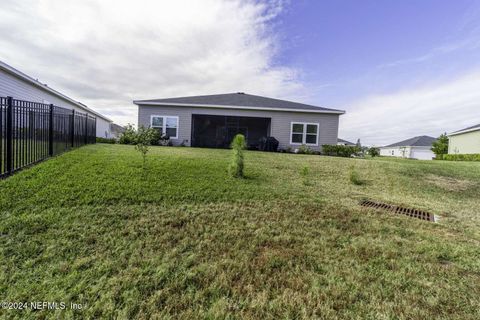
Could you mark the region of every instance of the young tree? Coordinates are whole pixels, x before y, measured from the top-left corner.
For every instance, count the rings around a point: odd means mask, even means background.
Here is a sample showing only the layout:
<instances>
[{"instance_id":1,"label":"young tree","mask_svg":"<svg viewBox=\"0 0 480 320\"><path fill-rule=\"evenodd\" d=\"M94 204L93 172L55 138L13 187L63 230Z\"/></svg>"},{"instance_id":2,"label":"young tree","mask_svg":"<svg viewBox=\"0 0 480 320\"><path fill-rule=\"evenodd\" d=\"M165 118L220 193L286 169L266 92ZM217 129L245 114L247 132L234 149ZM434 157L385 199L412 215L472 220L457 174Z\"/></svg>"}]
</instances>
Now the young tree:
<instances>
[{"instance_id":1,"label":"young tree","mask_svg":"<svg viewBox=\"0 0 480 320\"><path fill-rule=\"evenodd\" d=\"M229 166L229 171L232 176L236 178L240 178L244 177L244 156L243 151L246 147L245 137L241 134L237 134L234 138L231 144L232 151L233 153L231 162Z\"/></svg>"},{"instance_id":2,"label":"young tree","mask_svg":"<svg viewBox=\"0 0 480 320\"><path fill-rule=\"evenodd\" d=\"M156 138L158 136L158 132L155 129L151 128L146 128L143 126L141 126L136 133L135 140L135 149L141 153L143 160L142 168L145 169L146 160L146 156L149 150L149 147Z\"/></svg>"},{"instance_id":3,"label":"young tree","mask_svg":"<svg viewBox=\"0 0 480 320\"><path fill-rule=\"evenodd\" d=\"M444 134L440 135L440 137L434 142L433 142L431 150L435 153L436 157L437 156L449 153L448 152L448 147L449 141L448 137L445 132Z\"/></svg>"}]
</instances>

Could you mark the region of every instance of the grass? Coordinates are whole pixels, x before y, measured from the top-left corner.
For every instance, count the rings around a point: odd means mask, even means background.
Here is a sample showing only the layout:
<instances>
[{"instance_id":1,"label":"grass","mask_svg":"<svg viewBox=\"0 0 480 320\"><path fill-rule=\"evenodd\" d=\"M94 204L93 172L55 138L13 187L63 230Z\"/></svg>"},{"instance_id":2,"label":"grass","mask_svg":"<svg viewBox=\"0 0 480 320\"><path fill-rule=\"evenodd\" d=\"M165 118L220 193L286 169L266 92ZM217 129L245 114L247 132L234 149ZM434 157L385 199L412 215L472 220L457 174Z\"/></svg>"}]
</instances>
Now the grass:
<instances>
[{"instance_id":1,"label":"grass","mask_svg":"<svg viewBox=\"0 0 480 320\"><path fill-rule=\"evenodd\" d=\"M244 318L248 319L307 318L437 319L441 318L480 319L480 164L467 162L419 161L379 158L368 160L245 151L245 179L232 179L227 171L231 151L153 146L147 158L147 174L142 174L142 157L130 146L100 144L83 147L46 161L0 182L0 301L54 301L83 304L83 310L0 310L0 317L7 318L176 318ZM365 197L426 210L441 215L441 221L435 224L360 208L358 202ZM357 186L350 181L351 166L367 183ZM308 167L308 184L302 171Z\"/></svg>"}]
</instances>

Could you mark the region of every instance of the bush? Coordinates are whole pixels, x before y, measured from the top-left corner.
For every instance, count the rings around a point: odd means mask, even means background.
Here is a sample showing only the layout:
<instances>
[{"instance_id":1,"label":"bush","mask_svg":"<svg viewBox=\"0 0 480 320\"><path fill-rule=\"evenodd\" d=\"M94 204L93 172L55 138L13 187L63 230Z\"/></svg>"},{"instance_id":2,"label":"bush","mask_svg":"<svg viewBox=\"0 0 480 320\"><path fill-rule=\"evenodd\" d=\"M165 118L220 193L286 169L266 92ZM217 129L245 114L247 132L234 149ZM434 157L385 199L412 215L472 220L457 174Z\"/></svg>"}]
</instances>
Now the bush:
<instances>
[{"instance_id":1,"label":"bush","mask_svg":"<svg viewBox=\"0 0 480 320\"><path fill-rule=\"evenodd\" d=\"M380 155L380 151L379 148L373 147L371 147L367 149L367 152L370 156L375 157Z\"/></svg>"},{"instance_id":2,"label":"bush","mask_svg":"<svg viewBox=\"0 0 480 320\"><path fill-rule=\"evenodd\" d=\"M449 139L447 135L446 134L442 134L435 142L433 142L431 150L432 150L438 158L439 155L443 155L448 153L448 149Z\"/></svg>"},{"instance_id":3,"label":"bush","mask_svg":"<svg viewBox=\"0 0 480 320\"><path fill-rule=\"evenodd\" d=\"M350 181L355 185L363 185L364 183L364 181L360 178L359 174L356 170L354 166L351 166L350 168L349 177Z\"/></svg>"},{"instance_id":4,"label":"bush","mask_svg":"<svg viewBox=\"0 0 480 320\"><path fill-rule=\"evenodd\" d=\"M302 144L296 151L297 154L315 154L315 151L306 145Z\"/></svg>"},{"instance_id":5,"label":"bush","mask_svg":"<svg viewBox=\"0 0 480 320\"><path fill-rule=\"evenodd\" d=\"M437 155L435 159L439 160L454 161L480 161L480 154L439 154L441 155Z\"/></svg>"},{"instance_id":6,"label":"bush","mask_svg":"<svg viewBox=\"0 0 480 320\"><path fill-rule=\"evenodd\" d=\"M236 178L240 178L244 177L244 156L243 151L246 147L245 137L241 134L237 134L232 141L231 146L233 152L231 162L229 167L229 171L232 176Z\"/></svg>"},{"instance_id":7,"label":"bush","mask_svg":"<svg viewBox=\"0 0 480 320\"><path fill-rule=\"evenodd\" d=\"M306 184L306 186L311 184L310 181L309 168L307 166L303 166L300 172L303 181L302 181L305 186Z\"/></svg>"},{"instance_id":8,"label":"bush","mask_svg":"<svg viewBox=\"0 0 480 320\"><path fill-rule=\"evenodd\" d=\"M108 138L96 137L96 143L103 143L110 144L114 144L116 143L116 139L114 138Z\"/></svg>"},{"instance_id":9,"label":"bush","mask_svg":"<svg viewBox=\"0 0 480 320\"><path fill-rule=\"evenodd\" d=\"M356 146L334 145L322 145L322 151L325 155L332 156L346 157L350 157L360 152L361 150Z\"/></svg>"},{"instance_id":10,"label":"bush","mask_svg":"<svg viewBox=\"0 0 480 320\"><path fill-rule=\"evenodd\" d=\"M130 124L128 124L125 130L120 137L118 142L121 144L125 144L132 145L136 144L137 136L137 132L134 127Z\"/></svg>"}]
</instances>

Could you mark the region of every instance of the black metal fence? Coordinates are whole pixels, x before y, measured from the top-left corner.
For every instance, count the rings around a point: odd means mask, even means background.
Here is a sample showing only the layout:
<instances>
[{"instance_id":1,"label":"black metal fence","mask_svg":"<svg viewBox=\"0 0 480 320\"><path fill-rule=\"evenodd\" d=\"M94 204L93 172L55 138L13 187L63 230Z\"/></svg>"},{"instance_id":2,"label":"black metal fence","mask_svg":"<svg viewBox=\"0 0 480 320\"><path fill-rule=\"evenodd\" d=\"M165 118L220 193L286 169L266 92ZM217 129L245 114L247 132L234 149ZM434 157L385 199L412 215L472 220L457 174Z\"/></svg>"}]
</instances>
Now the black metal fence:
<instances>
[{"instance_id":1,"label":"black metal fence","mask_svg":"<svg viewBox=\"0 0 480 320\"><path fill-rule=\"evenodd\" d=\"M47 158L86 144L96 143L96 118L89 115L49 104L18 100L8 97L0 97L0 179L27 166L34 164Z\"/></svg>"}]
</instances>

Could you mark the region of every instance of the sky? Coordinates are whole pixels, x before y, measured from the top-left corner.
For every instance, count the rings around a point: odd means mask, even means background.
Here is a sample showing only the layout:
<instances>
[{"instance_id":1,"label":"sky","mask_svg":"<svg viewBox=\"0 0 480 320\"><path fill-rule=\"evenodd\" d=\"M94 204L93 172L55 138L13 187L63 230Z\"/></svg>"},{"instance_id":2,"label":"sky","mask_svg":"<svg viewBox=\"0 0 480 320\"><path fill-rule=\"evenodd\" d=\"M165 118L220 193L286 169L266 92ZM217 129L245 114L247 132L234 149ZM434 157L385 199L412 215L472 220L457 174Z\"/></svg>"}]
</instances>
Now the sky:
<instances>
[{"instance_id":1,"label":"sky","mask_svg":"<svg viewBox=\"0 0 480 320\"><path fill-rule=\"evenodd\" d=\"M0 60L102 113L120 124L137 123L137 109L131 100L235 92L243 92L346 110L346 114L341 116L339 137L355 142L359 137L363 144L384 145L419 135L437 135L480 123L480 0L361 0L294 0L259 1L216 0L134 1L0 0Z\"/></svg>"}]
</instances>

